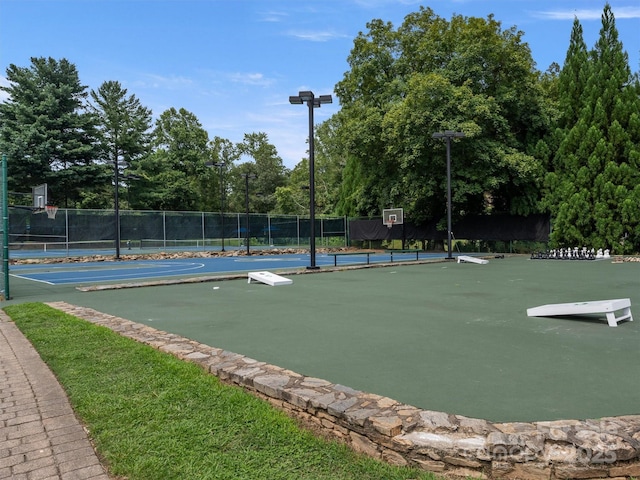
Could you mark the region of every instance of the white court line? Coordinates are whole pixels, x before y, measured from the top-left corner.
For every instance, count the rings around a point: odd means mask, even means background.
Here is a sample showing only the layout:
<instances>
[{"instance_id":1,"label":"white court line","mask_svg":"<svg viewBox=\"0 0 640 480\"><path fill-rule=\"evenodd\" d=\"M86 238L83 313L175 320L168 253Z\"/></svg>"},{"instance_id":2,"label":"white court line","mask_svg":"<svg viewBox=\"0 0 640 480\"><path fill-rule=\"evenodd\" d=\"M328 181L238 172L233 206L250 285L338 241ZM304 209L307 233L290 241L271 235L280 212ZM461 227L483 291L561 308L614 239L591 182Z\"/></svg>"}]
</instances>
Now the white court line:
<instances>
[{"instance_id":1,"label":"white court line","mask_svg":"<svg viewBox=\"0 0 640 480\"><path fill-rule=\"evenodd\" d=\"M166 263L146 264L146 268L154 268L173 267L168 270L159 273L155 271L148 275L144 275L140 276L142 272L122 273L117 272L128 269L124 264L119 268L107 268L100 270L108 273L104 275L85 276L79 277L64 275L57 275L62 278L59 282L46 280L25 276L15 276L20 278L52 285L59 285L97 281L106 281L116 279L134 279L132 278L143 279L167 276L176 276L180 275L184 272L192 271L204 268L206 264L200 263L182 263L182 268L175 268L176 264ZM81 270L73 270L76 272L82 272L95 271L95 269L85 269ZM50 274L55 277L58 272ZM139 270L145 267L134 267ZM108 272L116 272L109 275ZM38 276L43 274L34 274Z\"/></svg>"},{"instance_id":2,"label":"white court line","mask_svg":"<svg viewBox=\"0 0 640 480\"><path fill-rule=\"evenodd\" d=\"M269 262L299 262L303 260L302 258L275 258L259 257L261 258L255 257L257 258L250 258L234 259L234 262L241 263Z\"/></svg>"},{"instance_id":3,"label":"white court line","mask_svg":"<svg viewBox=\"0 0 640 480\"><path fill-rule=\"evenodd\" d=\"M53 282L38 279L27 277L20 275L10 274L10 276L21 279L42 283L49 285L58 285L55 283L51 283Z\"/></svg>"}]
</instances>

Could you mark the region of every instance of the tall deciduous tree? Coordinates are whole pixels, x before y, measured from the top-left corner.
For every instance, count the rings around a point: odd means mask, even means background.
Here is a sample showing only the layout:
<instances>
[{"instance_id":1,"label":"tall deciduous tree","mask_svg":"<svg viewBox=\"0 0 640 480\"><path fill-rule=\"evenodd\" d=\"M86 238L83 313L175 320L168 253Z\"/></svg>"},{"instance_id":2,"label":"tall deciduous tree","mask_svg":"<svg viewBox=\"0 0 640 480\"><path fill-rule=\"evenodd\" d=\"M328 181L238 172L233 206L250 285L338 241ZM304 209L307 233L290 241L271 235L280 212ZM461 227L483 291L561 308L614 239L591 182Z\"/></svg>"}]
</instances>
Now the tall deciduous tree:
<instances>
[{"instance_id":1,"label":"tall deciduous tree","mask_svg":"<svg viewBox=\"0 0 640 480\"><path fill-rule=\"evenodd\" d=\"M151 110L143 106L134 95L128 95L127 89L123 88L118 81L106 81L95 91L91 90L92 107L99 120L99 135L101 151L101 158L110 165L114 174L114 181L119 189L123 171L139 159L149 151L149 131L151 127Z\"/></svg>"},{"instance_id":2,"label":"tall deciduous tree","mask_svg":"<svg viewBox=\"0 0 640 480\"><path fill-rule=\"evenodd\" d=\"M28 193L34 185L48 183L51 200L61 206L75 206L79 202L82 189L89 190L104 181L104 171L94 161L96 157L95 142L95 117L86 110L86 86L81 85L75 65L64 59L58 61L52 58L31 58L31 67L25 68L11 64L7 70L8 85L0 88L10 96L7 101L0 104L0 149L8 155L9 190Z\"/></svg>"},{"instance_id":3,"label":"tall deciduous tree","mask_svg":"<svg viewBox=\"0 0 640 480\"><path fill-rule=\"evenodd\" d=\"M603 10L600 35L594 49L586 54L582 45L581 30L576 19L565 64L560 76L560 103L566 110L561 119L564 135L553 162L553 170L547 174L545 203L554 217L552 240L558 246L588 246L596 248L611 248L616 254L637 251L640 246L640 96L637 76L632 76L628 63L628 57L619 40L613 13L608 3Z\"/></svg>"},{"instance_id":4,"label":"tall deciduous tree","mask_svg":"<svg viewBox=\"0 0 640 480\"><path fill-rule=\"evenodd\" d=\"M209 158L208 135L195 115L183 108L178 110L171 108L162 113L156 122L152 135L153 152L132 164L132 170L141 180L136 183L135 207L169 210L193 210L201 208L205 193L202 189L202 177L206 162Z\"/></svg>"},{"instance_id":5,"label":"tall deciduous tree","mask_svg":"<svg viewBox=\"0 0 640 480\"><path fill-rule=\"evenodd\" d=\"M521 41L522 33L514 28L503 30L500 23L490 16L485 19L454 16L449 22L439 17L430 9L421 7L418 12L408 15L399 29L394 30L391 24L376 20L368 23L369 32L358 35L349 58L350 69L335 88L343 107L337 116L340 126L336 134L345 147L342 156L346 163L339 202L340 214L379 215L384 207L402 207L413 221L444 217L446 210L446 159L443 143L432 140L432 133L445 130L462 130L468 137L454 146L454 166L452 171L454 216L492 212L522 214L533 212L538 208L538 182L542 173L540 164L533 156L536 143L549 130L550 120L529 48Z\"/></svg>"},{"instance_id":6,"label":"tall deciduous tree","mask_svg":"<svg viewBox=\"0 0 640 480\"><path fill-rule=\"evenodd\" d=\"M252 191L259 193L253 203L255 211L261 213L267 213L275 209L276 203L275 193L277 188L286 185L289 172L278 155L276 147L270 144L266 133L260 132L258 133L244 134L243 142L238 145L239 152L243 155L253 158L254 162L245 162L252 165L247 165L242 173L251 172L257 176L252 182ZM237 194L232 196L233 205L245 205L239 201L241 192L245 192L243 186L241 190L236 190Z\"/></svg>"},{"instance_id":7,"label":"tall deciduous tree","mask_svg":"<svg viewBox=\"0 0 640 480\"><path fill-rule=\"evenodd\" d=\"M203 201L203 209L211 211L222 210L228 211L229 183L230 170L236 161L240 159L241 155L238 146L229 140L215 135L213 139L209 143L209 175L205 175L201 176L202 182L201 188L204 196Z\"/></svg>"},{"instance_id":8,"label":"tall deciduous tree","mask_svg":"<svg viewBox=\"0 0 640 480\"><path fill-rule=\"evenodd\" d=\"M338 197L341 186L343 171L346 161L341 143L336 136L337 122L335 116L318 125L315 129L315 152L314 156L315 174L315 214L335 215ZM277 213L308 215L310 207L309 188L309 161L308 157L301 160L290 173L287 185L282 187L278 187L276 191L277 204L276 209Z\"/></svg>"}]
</instances>

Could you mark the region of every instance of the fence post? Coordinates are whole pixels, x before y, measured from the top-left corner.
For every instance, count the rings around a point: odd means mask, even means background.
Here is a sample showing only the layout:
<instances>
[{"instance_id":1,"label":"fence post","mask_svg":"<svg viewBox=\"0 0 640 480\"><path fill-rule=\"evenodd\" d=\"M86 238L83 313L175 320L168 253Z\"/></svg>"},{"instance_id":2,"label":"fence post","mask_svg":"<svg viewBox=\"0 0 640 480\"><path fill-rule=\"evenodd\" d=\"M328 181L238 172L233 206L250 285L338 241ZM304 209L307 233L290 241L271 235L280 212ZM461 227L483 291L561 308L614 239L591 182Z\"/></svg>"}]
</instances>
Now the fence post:
<instances>
[{"instance_id":1,"label":"fence post","mask_svg":"<svg viewBox=\"0 0 640 480\"><path fill-rule=\"evenodd\" d=\"M3 251L2 255L3 269L3 275L4 297L7 300L11 298L10 293L9 262L9 226L8 193L7 189L8 181L8 177L7 156L3 153L2 158L1 172L2 180L2 196L1 200L2 204L2 228L3 232L2 247Z\"/></svg>"},{"instance_id":2,"label":"fence post","mask_svg":"<svg viewBox=\"0 0 640 480\"><path fill-rule=\"evenodd\" d=\"M166 239L167 241L166 234L166 213L163 209L162 213L163 223L163 248L166 249Z\"/></svg>"},{"instance_id":3,"label":"fence post","mask_svg":"<svg viewBox=\"0 0 640 480\"><path fill-rule=\"evenodd\" d=\"M205 213L203 212L201 212L201 221L202 241L203 243L202 248L204 252L206 250L205 245L206 244L205 237Z\"/></svg>"},{"instance_id":4,"label":"fence post","mask_svg":"<svg viewBox=\"0 0 640 480\"><path fill-rule=\"evenodd\" d=\"M347 215L345 215L344 218L344 222L345 242L345 247L349 247L350 245L349 227L349 223Z\"/></svg>"},{"instance_id":5,"label":"fence post","mask_svg":"<svg viewBox=\"0 0 640 480\"><path fill-rule=\"evenodd\" d=\"M65 238L66 254L68 258L69 256L69 224L68 209L65 209Z\"/></svg>"},{"instance_id":6,"label":"fence post","mask_svg":"<svg viewBox=\"0 0 640 480\"><path fill-rule=\"evenodd\" d=\"M240 218L240 214L238 213L236 213L237 219L237 239L239 243L241 236L241 229Z\"/></svg>"}]
</instances>

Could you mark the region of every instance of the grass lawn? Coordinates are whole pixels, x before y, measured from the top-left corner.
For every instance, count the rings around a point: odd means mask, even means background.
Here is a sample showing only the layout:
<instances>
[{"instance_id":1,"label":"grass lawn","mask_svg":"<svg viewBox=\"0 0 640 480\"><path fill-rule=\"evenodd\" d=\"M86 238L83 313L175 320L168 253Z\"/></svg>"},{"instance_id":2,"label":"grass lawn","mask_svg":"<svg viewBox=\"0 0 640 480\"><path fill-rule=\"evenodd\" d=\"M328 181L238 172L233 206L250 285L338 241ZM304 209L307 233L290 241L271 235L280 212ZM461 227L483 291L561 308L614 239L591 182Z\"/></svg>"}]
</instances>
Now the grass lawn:
<instances>
[{"instance_id":1,"label":"grass lawn","mask_svg":"<svg viewBox=\"0 0 640 480\"><path fill-rule=\"evenodd\" d=\"M236 387L227 386L198 367L89 323L39 303L9 306L4 309L32 343L63 385L75 410L88 429L100 455L112 475L133 479L333 479L435 479L433 475L413 469L393 467L356 454L343 445L323 440L302 429L282 412Z\"/></svg>"}]
</instances>

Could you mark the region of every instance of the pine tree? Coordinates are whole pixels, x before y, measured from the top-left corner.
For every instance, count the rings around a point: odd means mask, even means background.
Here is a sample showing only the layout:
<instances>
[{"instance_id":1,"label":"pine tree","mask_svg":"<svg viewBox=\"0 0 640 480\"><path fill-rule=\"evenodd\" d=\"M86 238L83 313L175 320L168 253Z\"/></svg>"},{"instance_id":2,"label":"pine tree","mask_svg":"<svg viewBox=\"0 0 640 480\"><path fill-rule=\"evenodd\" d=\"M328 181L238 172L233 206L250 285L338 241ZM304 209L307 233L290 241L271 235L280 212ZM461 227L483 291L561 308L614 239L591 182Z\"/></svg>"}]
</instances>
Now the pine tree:
<instances>
[{"instance_id":1,"label":"pine tree","mask_svg":"<svg viewBox=\"0 0 640 480\"><path fill-rule=\"evenodd\" d=\"M75 65L64 59L58 61L52 58L31 58L31 65L28 69L11 64L7 69L8 86L0 88L9 95L9 100L0 104L0 149L8 155L9 190L28 193L31 187L48 182L51 199L60 206L72 206L79 200L81 190L88 189L104 180L102 168L93 162L96 158L95 141L95 117L86 110L86 87L81 85Z\"/></svg>"},{"instance_id":2,"label":"pine tree","mask_svg":"<svg viewBox=\"0 0 640 480\"><path fill-rule=\"evenodd\" d=\"M149 131L151 127L151 110L143 106L134 95L127 95L127 89L122 88L121 84L116 81L106 81L95 91L91 90L91 97L94 102L93 109L99 121L99 134L101 154L101 158L110 164L113 170L116 184L120 183L119 179L124 169L148 152L150 139ZM117 203L117 189L114 203Z\"/></svg>"},{"instance_id":3,"label":"pine tree","mask_svg":"<svg viewBox=\"0 0 640 480\"><path fill-rule=\"evenodd\" d=\"M575 22L566 63L561 74L560 91L563 113L560 125L565 128L564 136L554 160L554 171L547 175L546 186L548 190L545 201L554 218L552 242L558 246L589 246L595 248L610 248L615 254L640 250L640 128L640 102L637 79L631 73L628 63L628 57L619 40L613 13L608 3L604 9L599 39L586 59L581 44L581 30ZM589 73L585 83L585 72Z\"/></svg>"}]
</instances>

